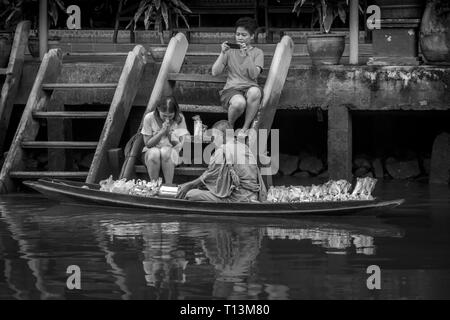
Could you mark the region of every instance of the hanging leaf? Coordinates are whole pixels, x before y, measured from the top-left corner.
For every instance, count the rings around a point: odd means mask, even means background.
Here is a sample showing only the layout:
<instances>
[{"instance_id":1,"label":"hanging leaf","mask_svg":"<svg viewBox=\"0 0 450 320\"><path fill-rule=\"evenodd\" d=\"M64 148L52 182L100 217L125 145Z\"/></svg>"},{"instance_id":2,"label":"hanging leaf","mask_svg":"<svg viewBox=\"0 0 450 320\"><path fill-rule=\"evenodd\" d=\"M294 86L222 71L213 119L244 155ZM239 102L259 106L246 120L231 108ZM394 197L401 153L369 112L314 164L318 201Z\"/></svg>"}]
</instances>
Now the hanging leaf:
<instances>
[{"instance_id":1,"label":"hanging leaf","mask_svg":"<svg viewBox=\"0 0 450 320\"><path fill-rule=\"evenodd\" d=\"M159 10L161 6L161 0L154 0L156 9Z\"/></svg>"},{"instance_id":2,"label":"hanging leaf","mask_svg":"<svg viewBox=\"0 0 450 320\"><path fill-rule=\"evenodd\" d=\"M189 13L193 13L192 12L181 0L172 0L172 4L173 2L177 8L178 7L182 10Z\"/></svg>"},{"instance_id":3,"label":"hanging leaf","mask_svg":"<svg viewBox=\"0 0 450 320\"><path fill-rule=\"evenodd\" d=\"M53 0L61 10L65 12L66 10L66 8L64 2L60 0Z\"/></svg>"},{"instance_id":4,"label":"hanging leaf","mask_svg":"<svg viewBox=\"0 0 450 320\"><path fill-rule=\"evenodd\" d=\"M296 0L294 4L293 10L292 11L293 13L296 12L298 17L300 12L300 8L302 7L306 0Z\"/></svg>"},{"instance_id":5,"label":"hanging leaf","mask_svg":"<svg viewBox=\"0 0 450 320\"><path fill-rule=\"evenodd\" d=\"M144 24L145 30L148 30L150 25L150 21L151 15L152 14L154 7L152 3L148 8L145 13Z\"/></svg>"},{"instance_id":6,"label":"hanging leaf","mask_svg":"<svg viewBox=\"0 0 450 320\"><path fill-rule=\"evenodd\" d=\"M169 29L169 19L168 8L165 2L162 2L161 5L161 12L166 28L166 30Z\"/></svg>"},{"instance_id":7,"label":"hanging leaf","mask_svg":"<svg viewBox=\"0 0 450 320\"><path fill-rule=\"evenodd\" d=\"M325 33L329 33L330 29L335 17L332 7L327 7L327 10L325 14L324 19L323 25L324 27Z\"/></svg>"},{"instance_id":8,"label":"hanging leaf","mask_svg":"<svg viewBox=\"0 0 450 320\"><path fill-rule=\"evenodd\" d=\"M189 24L186 18L183 14L179 8L174 8L174 11L177 15L177 17L181 17L183 20L188 29L190 28Z\"/></svg>"},{"instance_id":9,"label":"hanging leaf","mask_svg":"<svg viewBox=\"0 0 450 320\"><path fill-rule=\"evenodd\" d=\"M346 14L346 9L341 3L339 4L338 5L338 14L342 22L344 23L346 22L346 18L347 12Z\"/></svg>"}]
</instances>

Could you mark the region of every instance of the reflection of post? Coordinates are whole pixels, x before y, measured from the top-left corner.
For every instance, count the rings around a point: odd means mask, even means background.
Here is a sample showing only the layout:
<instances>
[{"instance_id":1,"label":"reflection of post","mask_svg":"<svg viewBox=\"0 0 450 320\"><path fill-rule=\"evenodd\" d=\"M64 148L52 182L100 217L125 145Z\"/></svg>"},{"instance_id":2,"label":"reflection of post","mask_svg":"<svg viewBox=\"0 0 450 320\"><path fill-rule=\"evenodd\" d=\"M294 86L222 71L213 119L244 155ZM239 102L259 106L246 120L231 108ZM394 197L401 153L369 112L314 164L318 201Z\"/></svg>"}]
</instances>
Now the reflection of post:
<instances>
[{"instance_id":1,"label":"reflection of post","mask_svg":"<svg viewBox=\"0 0 450 320\"><path fill-rule=\"evenodd\" d=\"M260 249L263 232L260 228L236 227L231 230L225 230L221 227L214 227L209 229L209 236L204 240L202 240L202 246L206 256L215 267L217 273L213 291L213 296L219 298L227 298L233 295L233 298L244 298L248 295L247 291L249 289L248 283L244 283L245 279L250 275L250 270L255 261Z\"/></svg>"},{"instance_id":2,"label":"reflection of post","mask_svg":"<svg viewBox=\"0 0 450 320\"><path fill-rule=\"evenodd\" d=\"M129 300L131 296L131 292L128 288L126 284L126 276L123 270L115 263L114 258L114 252L108 249L108 244L106 240L105 242L105 237L104 230L103 226L99 225L97 229L99 233L96 233L96 236L99 248L104 252L106 261L111 268L113 272L114 276L116 280L115 282L124 294L120 297L124 300Z\"/></svg>"},{"instance_id":3,"label":"reflection of post","mask_svg":"<svg viewBox=\"0 0 450 320\"><path fill-rule=\"evenodd\" d=\"M37 259L32 256L34 255L29 253L29 248L31 247L23 237L24 232L22 232L20 224L16 223L13 217L9 216L6 208L1 208L1 215L3 219L8 225L12 235L11 236L17 243L19 247L19 252L21 253L21 257L27 261L27 264L36 280L35 285L36 289L38 289L41 295L40 298L43 299L56 298L60 298L60 295L51 293L46 289L43 277L42 276L40 268L40 261L43 259Z\"/></svg>"}]
</instances>

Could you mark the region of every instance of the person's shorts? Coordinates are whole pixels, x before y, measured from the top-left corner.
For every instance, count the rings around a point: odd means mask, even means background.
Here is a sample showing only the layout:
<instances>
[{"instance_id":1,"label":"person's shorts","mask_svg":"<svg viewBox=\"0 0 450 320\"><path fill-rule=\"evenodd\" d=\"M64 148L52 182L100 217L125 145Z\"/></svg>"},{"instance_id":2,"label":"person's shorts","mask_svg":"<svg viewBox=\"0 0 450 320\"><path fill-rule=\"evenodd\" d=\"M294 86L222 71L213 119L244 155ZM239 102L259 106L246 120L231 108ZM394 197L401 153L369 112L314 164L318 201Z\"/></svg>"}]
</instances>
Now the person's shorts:
<instances>
[{"instance_id":1,"label":"person's shorts","mask_svg":"<svg viewBox=\"0 0 450 320\"><path fill-rule=\"evenodd\" d=\"M241 95L245 97L246 99L247 95L247 91L251 88L256 87L260 90L261 94L261 100L262 102L263 95L263 91L261 87L255 85L245 88L238 89L234 88L229 88L221 91L220 94L220 100L222 107L226 110L228 110L229 106L230 99L234 96L237 95Z\"/></svg>"}]
</instances>

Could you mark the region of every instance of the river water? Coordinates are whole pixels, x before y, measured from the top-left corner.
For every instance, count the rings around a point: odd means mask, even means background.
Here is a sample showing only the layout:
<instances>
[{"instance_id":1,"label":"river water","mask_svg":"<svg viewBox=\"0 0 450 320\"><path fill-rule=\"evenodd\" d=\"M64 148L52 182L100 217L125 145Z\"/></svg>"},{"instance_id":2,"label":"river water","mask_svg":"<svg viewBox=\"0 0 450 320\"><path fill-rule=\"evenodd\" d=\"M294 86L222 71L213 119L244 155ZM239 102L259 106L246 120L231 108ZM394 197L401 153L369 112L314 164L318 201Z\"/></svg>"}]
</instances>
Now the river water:
<instances>
[{"instance_id":1,"label":"river water","mask_svg":"<svg viewBox=\"0 0 450 320\"><path fill-rule=\"evenodd\" d=\"M251 299L411 299L450 298L450 189L446 186L435 186L414 182L391 182L377 185L375 196L385 199L406 198L406 203L398 208L382 213L382 217L314 218L289 219L283 218L249 218L171 215L154 213L148 214L122 210L60 205L33 193L0 196L0 299ZM73 264L80 268L81 290L69 290L66 284L68 277L67 268ZM380 289L369 290L367 284L367 268L372 265L380 267Z\"/></svg>"}]
</instances>

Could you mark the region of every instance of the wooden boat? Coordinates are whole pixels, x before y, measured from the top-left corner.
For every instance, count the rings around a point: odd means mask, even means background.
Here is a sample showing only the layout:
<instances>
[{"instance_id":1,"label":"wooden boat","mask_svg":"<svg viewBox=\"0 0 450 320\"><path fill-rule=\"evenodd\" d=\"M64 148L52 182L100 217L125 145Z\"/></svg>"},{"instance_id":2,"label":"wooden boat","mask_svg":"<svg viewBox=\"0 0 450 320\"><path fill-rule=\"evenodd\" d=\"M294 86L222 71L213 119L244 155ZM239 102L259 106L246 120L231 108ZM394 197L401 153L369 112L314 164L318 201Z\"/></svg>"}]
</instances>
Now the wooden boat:
<instances>
[{"instance_id":1,"label":"wooden boat","mask_svg":"<svg viewBox=\"0 0 450 320\"><path fill-rule=\"evenodd\" d=\"M336 216L349 215L377 215L381 210L389 209L404 203L403 199L384 201L377 199L373 200L320 202L298 203L230 203L196 202L180 199L157 197L144 197L100 191L100 185L53 179L42 179L37 181L25 181L24 184L52 199L65 203L76 203L82 205L95 205L150 210L155 213L199 214L208 215L219 215L290 216L294 217L312 215L332 215Z\"/></svg>"}]
</instances>

